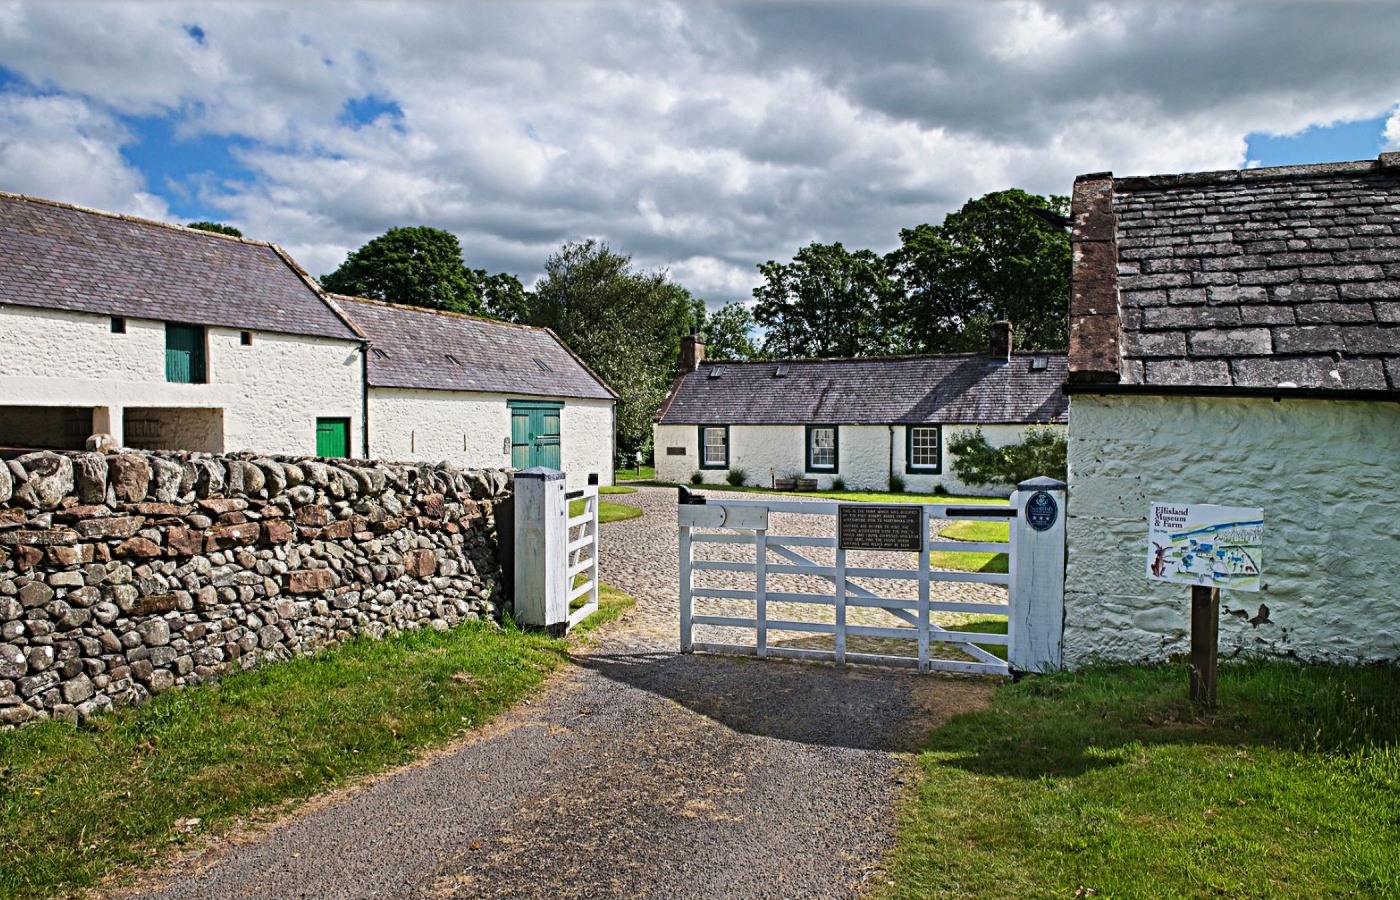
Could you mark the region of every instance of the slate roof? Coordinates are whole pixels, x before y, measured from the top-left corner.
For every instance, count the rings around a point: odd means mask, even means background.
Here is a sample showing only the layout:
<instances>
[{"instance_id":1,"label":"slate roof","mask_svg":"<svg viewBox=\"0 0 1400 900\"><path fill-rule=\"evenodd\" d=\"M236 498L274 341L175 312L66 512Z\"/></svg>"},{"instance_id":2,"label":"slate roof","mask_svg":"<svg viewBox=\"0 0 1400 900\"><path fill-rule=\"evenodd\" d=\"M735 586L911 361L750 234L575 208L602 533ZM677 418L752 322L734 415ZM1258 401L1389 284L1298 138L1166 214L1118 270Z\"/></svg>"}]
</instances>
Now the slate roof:
<instances>
[{"instance_id":1,"label":"slate roof","mask_svg":"<svg viewBox=\"0 0 1400 900\"><path fill-rule=\"evenodd\" d=\"M1071 297L1070 382L1119 384L1143 389L1204 388L1227 391L1290 388L1331 392L1400 390L1400 154L1390 153L1374 161L1136 178L1115 178L1110 174L1081 176L1076 182L1072 215L1074 258Z\"/></svg>"},{"instance_id":2,"label":"slate roof","mask_svg":"<svg viewBox=\"0 0 1400 900\"><path fill-rule=\"evenodd\" d=\"M353 340L360 339L288 257L274 245L0 192L0 303L97 314Z\"/></svg>"},{"instance_id":3,"label":"slate roof","mask_svg":"<svg viewBox=\"0 0 1400 900\"><path fill-rule=\"evenodd\" d=\"M371 340L368 379L370 387L497 393L521 395L610 400L618 396L550 330L451 313L447 313L365 299L331 295Z\"/></svg>"},{"instance_id":4,"label":"slate roof","mask_svg":"<svg viewBox=\"0 0 1400 900\"><path fill-rule=\"evenodd\" d=\"M1061 389L1067 372L1064 352L1014 354L1009 362L984 355L965 355L737 363L704 361L697 371L678 378L655 420L662 424L1023 424L1067 421L1068 399ZM788 368L784 378L774 375L780 365ZM1032 368L1036 359L1044 361L1045 369Z\"/></svg>"}]
</instances>

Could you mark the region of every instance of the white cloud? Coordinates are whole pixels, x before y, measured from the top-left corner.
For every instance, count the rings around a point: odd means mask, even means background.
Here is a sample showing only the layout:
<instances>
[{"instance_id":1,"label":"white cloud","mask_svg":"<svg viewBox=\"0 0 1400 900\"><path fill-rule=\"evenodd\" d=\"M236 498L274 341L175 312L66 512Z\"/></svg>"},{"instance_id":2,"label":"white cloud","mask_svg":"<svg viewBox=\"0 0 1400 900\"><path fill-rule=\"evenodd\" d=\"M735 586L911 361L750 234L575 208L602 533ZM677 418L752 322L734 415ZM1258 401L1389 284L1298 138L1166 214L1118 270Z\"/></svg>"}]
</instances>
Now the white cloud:
<instances>
[{"instance_id":1,"label":"white cloud","mask_svg":"<svg viewBox=\"0 0 1400 900\"><path fill-rule=\"evenodd\" d=\"M182 187L253 235L278 241L315 274L332 270L350 250L392 225L429 224L457 233L473 266L517 272L528 284L562 241L596 236L648 268L668 266L679 281L712 300L747 299L760 261L786 258L812 240L885 250L897 244L899 228L938 219L970 198L1008 186L1066 194L1076 173L1111 169L1129 175L1245 165L1245 135L1385 114L1400 95L1400 57L1392 51L1400 8L1353 4L1016 4L867 5L426 4L42 4L0 7L0 60L37 89L0 95L0 175L14 189L125 210L164 208L118 151L130 138L118 116L172 116L180 134L239 137L240 174L195 177ZM347 101L370 95L397 105L403 115L356 127L341 120ZM1400 146L1400 114L1392 114L1386 140Z\"/></svg>"},{"instance_id":2,"label":"white cloud","mask_svg":"<svg viewBox=\"0 0 1400 900\"><path fill-rule=\"evenodd\" d=\"M1386 151L1395 151L1400 150L1400 105L1397 105L1391 112L1386 122L1384 133Z\"/></svg>"}]
</instances>

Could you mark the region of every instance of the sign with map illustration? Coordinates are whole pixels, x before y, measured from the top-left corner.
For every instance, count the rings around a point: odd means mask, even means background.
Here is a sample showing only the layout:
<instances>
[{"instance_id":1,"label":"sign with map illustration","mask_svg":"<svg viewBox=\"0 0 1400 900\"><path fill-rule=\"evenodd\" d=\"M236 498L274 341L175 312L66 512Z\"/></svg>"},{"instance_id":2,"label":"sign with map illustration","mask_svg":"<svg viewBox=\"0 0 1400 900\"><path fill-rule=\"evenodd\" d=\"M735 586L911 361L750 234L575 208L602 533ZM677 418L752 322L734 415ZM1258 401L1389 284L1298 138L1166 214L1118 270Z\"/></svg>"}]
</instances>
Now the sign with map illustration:
<instances>
[{"instance_id":1,"label":"sign with map illustration","mask_svg":"<svg viewBox=\"0 0 1400 900\"><path fill-rule=\"evenodd\" d=\"M1150 505L1147 574L1150 579L1174 583L1255 592L1259 591L1262 566L1263 509L1204 505L1155 503Z\"/></svg>"}]
</instances>

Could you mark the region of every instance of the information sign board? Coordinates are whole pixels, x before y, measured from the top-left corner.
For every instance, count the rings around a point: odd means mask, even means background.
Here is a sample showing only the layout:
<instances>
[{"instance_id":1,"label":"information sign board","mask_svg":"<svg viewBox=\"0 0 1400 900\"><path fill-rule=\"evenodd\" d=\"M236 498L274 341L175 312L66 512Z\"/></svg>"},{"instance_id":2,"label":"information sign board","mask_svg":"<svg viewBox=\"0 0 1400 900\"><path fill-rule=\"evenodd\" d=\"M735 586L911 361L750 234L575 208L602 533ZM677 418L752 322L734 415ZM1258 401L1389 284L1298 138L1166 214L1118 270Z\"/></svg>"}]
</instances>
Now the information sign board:
<instances>
[{"instance_id":1,"label":"information sign board","mask_svg":"<svg viewBox=\"0 0 1400 900\"><path fill-rule=\"evenodd\" d=\"M838 509L838 548L845 550L892 550L917 551L921 549L922 508L912 505L842 504Z\"/></svg>"},{"instance_id":2,"label":"information sign board","mask_svg":"<svg viewBox=\"0 0 1400 900\"><path fill-rule=\"evenodd\" d=\"M1255 592L1259 591L1262 572L1263 509L1193 504L1152 503L1149 509L1147 575L1149 579L1173 583Z\"/></svg>"}]
</instances>

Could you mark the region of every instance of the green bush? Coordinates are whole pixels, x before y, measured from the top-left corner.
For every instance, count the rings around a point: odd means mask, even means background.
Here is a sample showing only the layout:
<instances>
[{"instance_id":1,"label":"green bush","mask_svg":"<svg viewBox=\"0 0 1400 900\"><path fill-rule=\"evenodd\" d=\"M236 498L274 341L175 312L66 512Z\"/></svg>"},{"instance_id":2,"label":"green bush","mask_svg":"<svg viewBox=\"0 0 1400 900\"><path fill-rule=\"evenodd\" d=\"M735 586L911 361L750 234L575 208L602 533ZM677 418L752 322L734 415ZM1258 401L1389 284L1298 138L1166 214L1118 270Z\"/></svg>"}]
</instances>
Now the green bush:
<instances>
[{"instance_id":1,"label":"green bush","mask_svg":"<svg viewBox=\"0 0 1400 900\"><path fill-rule=\"evenodd\" d=\"M839 476L837 476L832 479L830 490L834 491L842 491L846 490L846 485L843 478Z\"/></svg>"},{"instance_id":2,"label":"green bush","mask_svg":"<svg viewBox=\"0 0 1400 900\"><path fill-rule=\"evenodd\" d=\"M901 475L892 473L889 480L889 492L894 493L903 493L905 490L905 480Z\"/></svg>"},{"instance_id":3,"label":"green bush","mask_svg":"<svg viewBox=\"0 0 1400 900\"><path fill-rule=\"evenodd\" d=\"M727 483L732 486L741 486L745 484L747 476L746 470L739 468L735 468L729 470L726 476Z\"/></svg>"},{"instance_id":4,"label":"green bush","mask_svg":"<svg viewBox=\"0 0 1400 900\"><path fill-rule=\"evenodd\" d=\"M1063 480L1067 478L1067 444L1063 433L1045 425L1036 425L1027 429L1025 438L1021 443L998 447L989 446L980 428L956 432L948 442L948 449L954 457L952 469L959 479L968 485L1015 485L1025 480L1044 475Z\"/></svg>"},{"instance_id":5,"label":"green bush","mask_svg":"<svg viewBox=\"0 0 1400 900\"><path fill-rule=\"evenodd\" d=\"M690 477L690 480L693 485L700 485L704 483L704 474L699 470L695 470Z\"/></svg>"}]
</instances>

